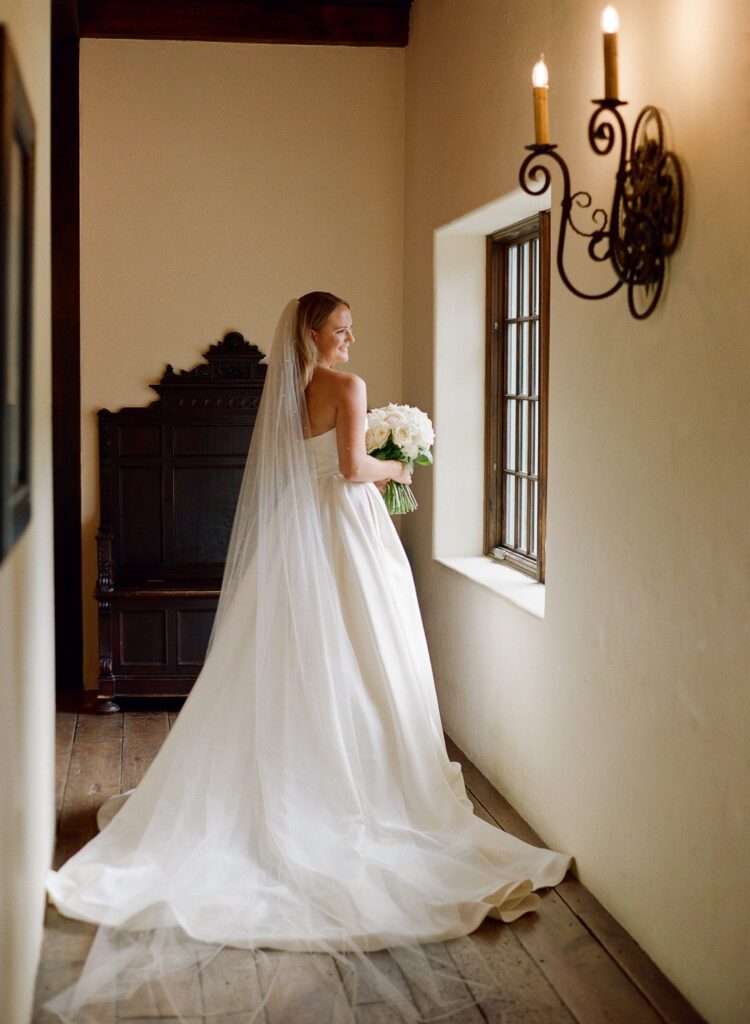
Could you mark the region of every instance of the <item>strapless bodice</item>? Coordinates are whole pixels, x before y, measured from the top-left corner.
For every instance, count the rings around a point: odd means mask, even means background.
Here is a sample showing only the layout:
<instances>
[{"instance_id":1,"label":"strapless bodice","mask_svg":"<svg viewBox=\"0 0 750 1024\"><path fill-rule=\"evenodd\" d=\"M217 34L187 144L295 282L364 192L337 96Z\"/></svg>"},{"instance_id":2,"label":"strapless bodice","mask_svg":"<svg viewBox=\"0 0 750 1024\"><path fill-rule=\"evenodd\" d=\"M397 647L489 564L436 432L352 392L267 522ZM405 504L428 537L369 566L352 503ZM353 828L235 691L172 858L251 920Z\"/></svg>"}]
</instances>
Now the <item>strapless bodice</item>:
<instances>
[{"instance_id":1,"label":"strapless bodice","mask_svg":"<svg viewBox=\"0 0 750 1024\"><path fill-rule=\"evenodd\" d=\"M324 433L305 439L305 444L314 461L316 471L316 475L319 479L342 474L340 472L335 426Z\"/></svg>"}]
</instances>

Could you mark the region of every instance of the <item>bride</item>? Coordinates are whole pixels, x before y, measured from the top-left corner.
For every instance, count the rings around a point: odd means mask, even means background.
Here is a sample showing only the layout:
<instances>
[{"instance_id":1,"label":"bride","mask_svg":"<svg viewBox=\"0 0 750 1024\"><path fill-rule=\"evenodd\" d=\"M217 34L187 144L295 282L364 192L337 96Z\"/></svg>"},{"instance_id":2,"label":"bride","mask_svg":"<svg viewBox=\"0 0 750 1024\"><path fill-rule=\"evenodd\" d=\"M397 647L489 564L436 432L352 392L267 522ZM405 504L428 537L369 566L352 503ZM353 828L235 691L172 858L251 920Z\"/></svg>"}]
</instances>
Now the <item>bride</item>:
<instances>
[{"instance_id":1,"label":"bride","mask_svg":"<svg viewBox=\"0 0 750 1024\"><path fill-rule=\"evenodd\" d=\"M141 985L163 983L176 970L203 971L227 946L244 952L243 968L265 979L235 1021L259 1021L272 998L283 1000L292 963L299 967L299 954L326 954L337 966L341 984L318 994L310 1021L359 1021L358 996L389 1011L388 1020L425 1021L482 998L493 980L477 978L470 995L454 967L423 946L468 935L489 915L508 922L539 906L536 889L559 883L572 861L568 855L528 845L474 815L459 767L446 753L431 667L411 570L378 488L384 477L409 483L407 464L377 460L365 453L366 389L360 377L339 371L354 340L350 305L328 292L312 292L288 303L278 322L231 533L220 597L203 668L172 729L137 789L102 806L99 834L49 877L48 896L63 915L100 925L79 981L46 1005L65 1021L83 1020L97 1001L128 998ZM305 1018L299 1006L276 1019L294 1023ZM169 1012L183 1020L172 986ZM214 999L201 1015L223 1012Z\"/></svg>"}]
</instances>

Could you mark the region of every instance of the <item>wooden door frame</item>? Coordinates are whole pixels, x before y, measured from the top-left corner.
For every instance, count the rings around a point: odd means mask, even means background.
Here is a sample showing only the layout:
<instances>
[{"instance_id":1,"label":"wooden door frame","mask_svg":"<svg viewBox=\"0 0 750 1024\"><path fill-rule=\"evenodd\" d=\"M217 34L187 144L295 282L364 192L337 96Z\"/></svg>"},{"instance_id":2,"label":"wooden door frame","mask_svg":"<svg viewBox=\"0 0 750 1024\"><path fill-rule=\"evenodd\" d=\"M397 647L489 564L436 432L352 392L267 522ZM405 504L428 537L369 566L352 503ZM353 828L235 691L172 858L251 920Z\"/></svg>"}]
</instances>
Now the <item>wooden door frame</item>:
<instances>
[{"instance_id":1,"label":"wooden door frame","mask_svg":"<svg viewBox=\"0 0 750 1024\"><path fill-rule=\"evenodd\" d=\"M81 526L80 329L79 130L79 47L78 6L76 0L52 0L51 79L51 293L52 315L52 426L56 684L58 693L83 690L83 627Z\"/></svg>"},{"instance_id":2,"label":"wooden door frame","mask_svg":"<svg viewBox=\"0 0 750 1024\"><path fill-rule=\"evenodd\" d=\"M188 7L180 0L165 0L157 5L148 0L52 0L51 77L51 192L52 394L54 553L56 676L58 693L84 690L81 506L80 340L79 59L81 37L210 40L402 47L407 44L411 0L330 0L324 6L312 0L291 0L277 9L261 0L196 0Z\"/></svg>"}]
</instances>

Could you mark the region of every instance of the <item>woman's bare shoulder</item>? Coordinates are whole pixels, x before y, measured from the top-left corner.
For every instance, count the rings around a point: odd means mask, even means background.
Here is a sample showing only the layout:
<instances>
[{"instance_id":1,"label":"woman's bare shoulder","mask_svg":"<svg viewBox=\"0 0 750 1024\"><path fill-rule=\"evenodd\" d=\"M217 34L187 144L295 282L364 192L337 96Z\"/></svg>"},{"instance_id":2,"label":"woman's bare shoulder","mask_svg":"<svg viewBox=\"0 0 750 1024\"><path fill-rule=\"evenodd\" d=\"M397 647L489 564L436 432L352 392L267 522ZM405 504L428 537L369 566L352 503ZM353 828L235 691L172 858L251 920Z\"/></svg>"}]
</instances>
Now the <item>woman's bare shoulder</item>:
<instances>
[{"instance_id":1,"label":"woman's bare shoulder","mask_svg":"<svg viewBox=\"0 0 750 1024\"><path fill-rule=\"evenodd\" d=\"M366 391L366 385L364 380L352 372L335 370L324 367L317 367L312 382L318 388L342 398L357 395Z\"/></svg>"},{"instance_id":2,"label":"woman's bare shoulder","mask_svg":"<svg viewBox=\"0 0 750 1024\"><path fill-rule=\"evenodd\" d=\"M358 395L366 393L366 384L363 378L351 372L344 371L338 373L339 380L336 385L342 395Z\"/></svg>"}]
</instances>

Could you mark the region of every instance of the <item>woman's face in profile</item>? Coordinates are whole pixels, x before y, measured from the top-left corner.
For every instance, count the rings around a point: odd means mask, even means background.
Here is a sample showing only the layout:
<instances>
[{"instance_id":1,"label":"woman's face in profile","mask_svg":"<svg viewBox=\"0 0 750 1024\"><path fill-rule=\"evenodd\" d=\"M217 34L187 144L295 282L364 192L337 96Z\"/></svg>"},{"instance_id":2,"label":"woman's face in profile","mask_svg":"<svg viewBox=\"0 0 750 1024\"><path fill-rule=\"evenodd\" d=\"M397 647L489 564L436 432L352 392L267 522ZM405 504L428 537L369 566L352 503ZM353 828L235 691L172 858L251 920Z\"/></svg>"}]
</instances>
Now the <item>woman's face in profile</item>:
<instances>
[{"instance_id":1,"label":"woman's face in profile","mask_svg":"<svg viewBox=\"0 0 750 1024\"><path fill-rule=\"evenodd\" d=\"M352 331L352 322L351 311L344 305L339 305L330 315L327 321L319 331L312 331L312 337L319 351L321 360L330 366L339 363L346 363L349 357L348 352L349 347L355 340Z\"/></svg>"}]
</instances>

